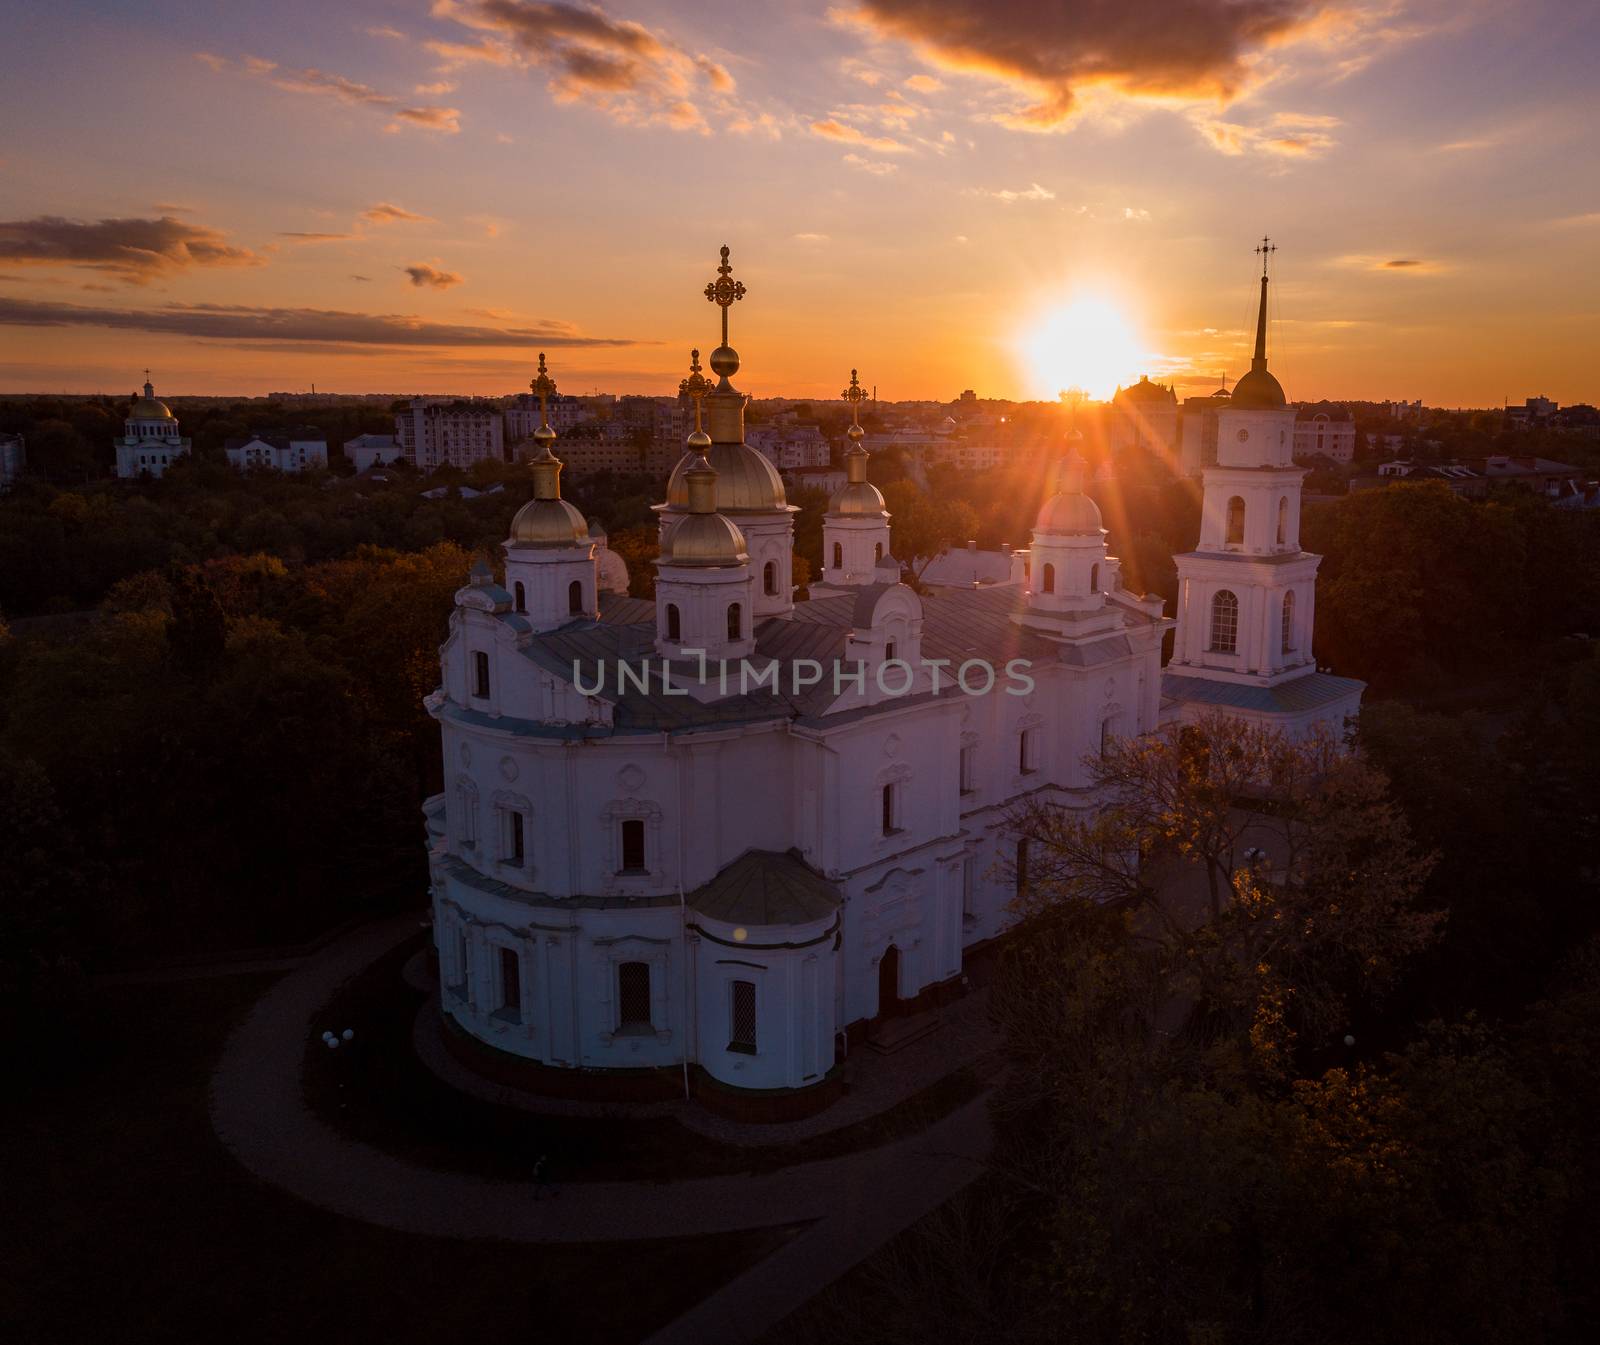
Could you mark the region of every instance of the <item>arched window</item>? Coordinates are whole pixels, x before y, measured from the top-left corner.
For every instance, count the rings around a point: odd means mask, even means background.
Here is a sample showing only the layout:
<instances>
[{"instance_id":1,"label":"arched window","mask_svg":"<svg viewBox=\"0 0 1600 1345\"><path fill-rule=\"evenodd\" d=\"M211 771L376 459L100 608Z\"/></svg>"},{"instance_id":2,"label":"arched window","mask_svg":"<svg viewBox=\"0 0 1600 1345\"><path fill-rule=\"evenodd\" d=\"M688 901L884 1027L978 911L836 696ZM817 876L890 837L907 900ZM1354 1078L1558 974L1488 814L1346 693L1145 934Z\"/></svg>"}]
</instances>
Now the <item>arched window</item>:
<instances>
[{"instance_id":1,"label":"arched window","mask_svg":"<svg viewBox=\"0 0 1600 1345\"><path fill-rule=\"evenodd\" d=\"M1276 540L1278 545L1286 545L1288 518L1288 498L1284 496L1279 499Z\"/></svg>"},{"instance_id":2,"label":"arched window","mask_svg":"<svg viewBox=\"0 0 1600 1345\"><path fill-rule=\"evenodd\" d=\"M767 561L763 569L763 590L765 594L771 596L777 594L777 574L775 562Z\"/></svg>"},{"instance_id":3,"label":"arched window","mask_svg":"<svg viewBox=\"0 0 1600 1345\"><path fill-rule=\"evenodd\" d=\"M843 569L843 563L842 544L836 541L833 545L833 569Z\"/></svg>"},{"instance_id":4,"label":"arched window","mask_svg":"<svg viewBox=\"0 0 1600 1345\"><path fill-rule=\"evenodd\" d=\"M681 618L679 609L676 604L668 603L666 609L667 640L674 642L681 641Z\"/></svg>"},{"instance_id":5,"label":"arched window","mask_svg":"<svg viewBox=\"0 0 1600 1345\"><path fill-rule=\"evenodd\" d=\"M1097 562L1091 566L1089 587L1091 594L1100 592L1099 577L1099 566Z\"/></svg>"},{"instance_id":6,"label":"arched window","mask_svg":"<svg viewBox=\"0 0 1600 1345\"><path fill-rule=\"evenodd\" d=\"M1281 645L1283 654L1293 653L1294 648L1294 623L1295 593L1291 590L1284 594L1282 605L1281 630Z\"/></svg>"},{"instance_id":7,"label":"arched window","mask_svg":"<svg viewBox=\"0 0 1600 1345\"><path fill-rule=\"evenodd\" d=\"M580 614L584 611L583 588L581 581L573 580L569 585L568 593L569 607L569 614Z\"/></svg>"},{"instance_id":8,"label":"arched window","mask_svg":"<svg viewBox=\"0 0 1600 1345\"><path fill-rule=\"evenodd\" d=\"M488 653L480 651L475 651L473 656L474 664L474 686L473 695L479 698L488 698L490 694L490 678Z\"/></svg>"},{"instance_id":9,"label":"arched window","mask_svg":"<svg viewBox=\"0 0 1600 1345\"><path fill-rule=\"evenodd\" d=\"M522 581L517 581L514 586L515 606L515 610L519 612L526 612L526 593L525 586Z\"/></svg>"},{"instance_id":10,"label":"arched window","mask_svg":"<svg viewBox=\"0 0 1600 1345\"><path fill-rule=\"evenodd\" d=\"M1229 501L1227 506L1225 544L1243 544L1245 524L1245 503L1242 497L1234 496Z\"/></svg>"},{"instance_id":11,"label":"arched window","mask_svg":"<svg viewBox=\"0 0 1600 1345\"><path fill-rule=\"evenodd\" d=\"M1234 593L1228 590L1219 590L1213 597L1211 607L1211 628L1210 651L1231 654L1236 652L1239 609L1238 599Z\"/></svg>"},{"instance_id":12,"label":"arched window","mask_svg":"<svg viewBox=\"0 0 1600 1345\"><path fill-rule=\"evenodd\" d=\"M727 608L727 632L729 640L736 641L742 638L742 621L741 604L733 603Z\"/></svg>"},{"instance_id":13,"label":"arched window","mask_svg":"<svg viewBox=\"0 0 1600 1345\"><path fill-rule=\"evenodd\" d=\"M1042 568L1041 593L1053 593L1055 589L1055 568L1053 564L1047 562Z\"/></svg>"},{"instance_id":14,"label":"arched window","mask_svg":"<svg viewBox=\"0 0 1600 1345\"><path fill-rule=\"evenodd\" d=\"M875 561L882 561L884 554L883 544L880 542L875 545Z\"/></svg>"}]
</instances>

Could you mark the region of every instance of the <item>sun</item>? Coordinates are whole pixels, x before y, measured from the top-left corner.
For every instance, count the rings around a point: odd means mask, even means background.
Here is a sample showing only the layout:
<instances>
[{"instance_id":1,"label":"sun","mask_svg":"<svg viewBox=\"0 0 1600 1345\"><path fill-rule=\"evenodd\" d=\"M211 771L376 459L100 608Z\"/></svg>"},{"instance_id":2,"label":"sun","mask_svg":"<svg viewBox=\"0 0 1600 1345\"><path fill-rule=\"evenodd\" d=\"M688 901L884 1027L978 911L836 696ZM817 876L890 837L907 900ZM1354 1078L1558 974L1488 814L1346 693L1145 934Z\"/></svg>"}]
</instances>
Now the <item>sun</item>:
<instances>
[{"instance_id":1,"label":"sun","mask_svg":"<svg viewBox=\"0 0 1600 1345\"><path fill-rule=\"evenodd\" d=\"M1145 352L1129 318L1112 302L1101 297L1081 296L1048 311L1019 339L1019 348L1030 369L1030 382L1037 394L1052 398L1061 390L1078 389L1097 401L1109 398L1117 387L1135 380Z\"/></svg>"}]
</instances>

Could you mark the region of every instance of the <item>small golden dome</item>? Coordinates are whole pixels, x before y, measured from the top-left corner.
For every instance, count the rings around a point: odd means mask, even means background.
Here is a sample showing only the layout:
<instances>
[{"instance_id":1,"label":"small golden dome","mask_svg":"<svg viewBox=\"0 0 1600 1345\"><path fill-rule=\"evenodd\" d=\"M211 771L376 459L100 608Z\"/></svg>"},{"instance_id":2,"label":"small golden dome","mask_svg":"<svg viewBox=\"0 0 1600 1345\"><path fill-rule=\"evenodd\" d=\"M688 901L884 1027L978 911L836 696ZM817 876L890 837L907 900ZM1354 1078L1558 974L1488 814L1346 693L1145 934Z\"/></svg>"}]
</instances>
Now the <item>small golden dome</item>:
<instances>
[{"instance_id":1,"label":"small golden dome","mask_svg":"<svg viewBox=\"0 0 1600 1345\"><path fill-rule=\"evenodd\" d=\"M690 506L687 474L697 463L707 460L717 473L715 507L720 512L769 512L786 508L787 500L781 476L766 457L742 443L713 443L704 459L696 452L686 453L676 466L668 483L666 502L669 509L686 511Z\"/></svg>"},{"instance_id":2,"label":"small golden dome","mask_svg":"<svg viewBox=\"0 0 1600 1345\"><path fill-rule=\"evenodd\" d=\"M165 403L147 396L136 401L130 409L127 418L131 420L151 421L156 420L176 420L175 415Z\"/></svg>"},{"instance_id":3,"label":"small golden dome","mask_svg":"<svg viewBox=\"0 0 1600 1345\"><path fill-rule=\"evenodd\" d=\"M671 564L709 567L742 565L748 562L748 551L745 537L737 525L719 513L688 514L675 525L668 540L668 560Z\"/></svg>"},{"instance_id":4,"label":"small golden dome","mask_svg":"<svg viewBox=\"0 0 1600 1345\"><path fill-rule=\"evenodd\" d=\"M580 511L567 501L558 499L532 499L518 511L511 524L510 541L515 544L539 546L563 546L586 545L590 542L588 523Z\"/></svg>"},{"instance_id":5,"label":"small golden dome","mask_svg":"<svg viewBox=\"0 0 1600 1345\"><path fill-rule=\"evenodd\" d=\"M689 434L686 441L689 447L698 452L703 452L711 447L712 443L711 437L701 429L697 429Z\"/></svg>"},{"instance_id":6,"label":"small golden dome","mask_svg":"<svg viewBox=\"0 0 1600 1345\"><path fill-rule=\"evenodd\" d=\"M829 501L828 513L843 516L883 516L887 514L885 501L880 491L869 482L849 482L836 491Z\"/></svg>"}]
</instances>

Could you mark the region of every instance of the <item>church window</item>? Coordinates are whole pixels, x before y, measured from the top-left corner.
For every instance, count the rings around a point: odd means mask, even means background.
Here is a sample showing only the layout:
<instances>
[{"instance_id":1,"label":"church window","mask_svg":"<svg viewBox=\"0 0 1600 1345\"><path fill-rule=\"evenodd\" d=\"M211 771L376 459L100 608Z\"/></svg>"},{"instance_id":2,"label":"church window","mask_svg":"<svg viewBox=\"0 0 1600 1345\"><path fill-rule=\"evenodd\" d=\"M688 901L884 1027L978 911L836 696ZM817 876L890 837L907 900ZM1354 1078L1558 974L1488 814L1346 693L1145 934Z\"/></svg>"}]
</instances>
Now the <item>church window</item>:
<instances>
[{"instance_id":1,"label":"church window","mask_svg":"<svg viewBox=\"0 0 1600 1345\"><path fill-rule=\"evenodd\" d=\"M464 848L476 847L478 831L478 792L470 780L463 778L457 787L458 821L457 833L461 844Z\"/></svg>"},{"instance_id":2,"label":"church window","mask_svg":"<svg viewBox=\"0 0 1600 1345\"><path fill-rule=\"evenodd\" d=\"M1234 496L1228 501L1227 510L1225 543L1231 545L1242 545L1244 541L1245 519L1245 503L1242 497Z\"/></svg>"},{"instance_id":3,"label":"church window","mask_svg":"<svg viewBox=\"0 0 1600 1345\"><path fill-rule=\"evenodd\" d=\"M976 790L975 765L976 749L975 745L968 745L961 748L959 759L959 790L962 795L973 794Z\"/></svg>"},{"instance_id":4,"label":"church window","mask_svg":"<svg viewBox=\"0 0 1600 1345\"><path fill-rule=\"evenodd\" d=\"M884 556L883 544L880 542L875 545L875 561L881 561Z\"/></svg>"},{"instance_id":5,"label":"church window","mask_svg":"<svg viewBox=\"0 0 1600 1345\"><path fill-rule=\"evenodd\" d=\"M502 862L519 867L524 866L526 855L525 817L520 810L510 808L502 809Z\"/></svg>"},{"instance_id":6,"label":"church window","mask_svg":"<svg viewBox=\"0 0 1600 1345\"><path fill-rule=\"evenodd\" d=\"M1036 752L1036 732L1032 729L1025 729L1019 735L1018 762L1019 772L1023 774L1033 773L1037 769Z\"/></svg>"},{"instance_id":7,"label":"church window","mask_svg":"<svg viewBox=\"0 0 1600 1345\"><path fill-rule=\"evenodd\" d=\"M883 786L881 792L881 831L884 836L891 835L900 829L898 825L898 793L896 784L891 783Z\"/></svg>"},{"instance_id":8,"label":"church window","mask_svg":"<svg viewBox=\"0 0 1600 1345\"><path fill-rule=\"evenodd\" d=\"M843 561L842 544L838 542L833 543L833 568L838 569L843 569Z\"/></svg>"},{"instance_id":9,"label":"church window","mask_svg":"<svg viewBox=\"0 0 1600 1345\"><path fill-rule=\"evenodd\" d=\"M668 641L676 642L681 640L681 618L680 611L676 604L669 603L666 607L666 637Z\"/></svg>"},{"instance_id":10,"label":"church window","mask_svg":"<svg viewBox=\"0 0 1600 1345\"><path fill-rule=\"evenodd\" d=\"M476 650L473 655L474 675L474 685L473 696L480 698L488 698L490 694L490 678L488 653Z\"/></svg>"},{"instance_id":11,"label":"church window","mask_svg":"<svg viewBox=\"0 0 1600 1345\"><path fill-rule=\"evenodd\" d=\"M894 641L887 641L885 647L885 661L893 661L896 657L896 645Z\"/></svg>"},{"instance_id":12,"label":"church window","mask_svg":"<svg viewBox=\"0 0 1600 1345\"><path fill-rule=\"evenodd\" d=\"M767 561L763 568L763 592L769 596L777 595L777 574L775 562Z\"/></svg>"},{"instance_id":13,"label":"church window","mask_svg":"<svg viewBox=\"0 0 1600 1345\"><path fill-rule=\"evenodd\" d=\"M1089 589L1091 594L1099 592L1099 566L1097 562L1091 566Z\"/></svg>"},{"instance_id":14,"label":"church window","mask_svg":"<svg viewBox=\"0 0 1600 1345\"><path fill-rule=\"evenodd\" d=\"M1284 496L1279 499L1278 509L1277 530L1276 540L1278 545L1284 545L1287 539L1288 517L1288 498Z\"/></svg>"},{"instance_id":15,"label":"church window","mask_svg":"<svg viewBox=\"0 0 1600 1345\"><path fill-rule=\"evenodd\" d=\"M1055 593L1055 568L1053 564L1047 563L1043 567L1041 589L1042 593Z\"/></svg>"},{"instance_id":16,"label":"church window","mask_svg":"<svg viewBox=\"0 0 1600 1345\"><path fill-rule=\"evenodd\" d=\"M568 591L569 613L574 614L582 614L584 610L583 589L581 581L573 580L569 585Z\"/></svg>"},{"instance_id":17,"label":"church window","mask_svg":"<svg viewBox=\"0 0 1600 1345\"><path fill-rule=\"evenodd\" d=\"M620 828L621 850L621 873L642 873L646 871L645 823L640 817L622 820Z\"/></svg>"},{"instance_id":18,"label":"church window","mask_svg":"<svg viewBox=\"0 0 1600 1345\"><path fill-rule=\"evenodd\" d=\"M647 962L632 961L618 964L618 1030L649 1029L652 1025L651 985L650 966Z\"/></svg>"},{"instance_id":19,"label":"church window","mask_svg":"<svg viewBox=\"0 0 1600 1345\"><path fill-rule=\"evenodd\" d=\"M1236 595L1228 590L1220 590L1213 597L1211 607L1210 649L1214 652L1232 654L1237 652L1237 640L1239 605Z\"/></svg>"},{"instance_id":20,"label":"church window","mask_svg":"<svg viewBox=\"0 0 1600 1345\"><path fill-rule=\"evenodd\" d=\"M1294 651L1294 617L1295 595L1292 590L1285 593L1282 602L1281 631L1281 642L1282 652L1286 654Z\"/></svg>"},{"instance_id":21,"label":"church window","mask_svg":"<svg viewBox=\"0 0 1600 1345\"><path fill-rule=\"evenodd\" d=\"M756 986L754 982L743 980L734 980L730 986L730 1031L729 1050L752 1054L756 1052L757 1039Z\"/></svg>"},{"instance_id":22,"label":"church window","mask_svg":"<svg viewBox=\"0 0 1600 1345\"><path fill-rule=\"evenodd\" d=\"M459 998L466 999L468 992L470 961L469 945L465 930L458 928L455 933L454 946L455 978L450 988Z\"/></svg>"},{"instance_id":23,"label":"church window","mask_svg":"<svg viewBox=\"0 0 1600 1345\"><path fill-rule=\"evenodd\" d=\"M742 619L741 604L733 603L727 608L727 635L729 640L736 641L742 638Z\"/></svg>"},{"instance_id":24,"label":"church window","mask_svg":"<svg viewBox=\"0 0 1600 1345\"><path fill-rule=\"evenodd\" d=\"M519 612L526 612L526 593L525 586L522 581L517 581L514 586L515 604L515 610Z\"/></svg>"},{"instance_id":25,"label":"church window","mask_svg":"<svg viewBox=\"0 0 1600 1345\"><path fill-rule=\"evenodd\" d=\"M1016 844L1014 865L1016 888L1017 893L1021 894L1025 891L1028 881L1029 853L1029 838L1019 838Z\"/></svg>"},{"instance_id":26,"label":"church window","mask_svg":"<svg viewBox=\"0 0 1600 1345\"><path fill-rule=\"evenodd\" d=\"M520 1021L522 1004L521 969L521 960L517 951L502 946L498 951L500 984L499 988L500 1010Z\"/></svg>"}]
</instances>

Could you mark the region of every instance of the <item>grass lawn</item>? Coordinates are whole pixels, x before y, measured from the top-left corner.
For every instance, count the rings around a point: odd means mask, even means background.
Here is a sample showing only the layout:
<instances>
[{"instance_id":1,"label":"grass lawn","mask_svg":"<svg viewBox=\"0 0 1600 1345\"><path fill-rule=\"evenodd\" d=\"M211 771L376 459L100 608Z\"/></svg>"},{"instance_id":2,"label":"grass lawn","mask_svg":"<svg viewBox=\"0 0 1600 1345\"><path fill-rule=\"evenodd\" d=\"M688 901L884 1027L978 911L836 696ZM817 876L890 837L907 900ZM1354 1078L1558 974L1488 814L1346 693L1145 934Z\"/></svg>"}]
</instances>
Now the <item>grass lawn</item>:
<instances>
[{"instance_id":1,"label":"grass lawn","mask_svg":"<svg viewBox=\"0 0 1600 1345\"><path fill-rule=\"evenodd\" d=\"M152 985L100 989L102 1030L69 1083L34 1088L11 1079L0 1106L5 1128L0 1183L5 1205L0 1308L6 1339L25 1345L48 1342L191 1340L349 1342L543 1338L577 1342L629 1342L664 1323L785 1242L794 1229L603 1246L536 1246L414 1237L327 1214L254 1179L227 1154L210 1130L206 1096L210 1072L228 1030L273 978L250 975Z\"/></svg>"},{"instance_id":2,"label":"grass lawn","mask_svg":"<svg viewBox=\"0 0 1600 1345\"><path fill-rule=\"evenodd\" d=\"M321 1117L354 1139L437 1169L527 1180L539 1155L547 1155L554 1180L661 1180L762 1171L877 1146L921 1129L977 1095L985 1084L979 1070L961 1069L883 1115L795 1144L757 1148L721 1144L669 1118L591 1118L541 1115L468 1097L441 1081L418 1060L412 1047L413 1022L426 997L403 982L400 968L423 944L421 936L404 944L343 987L318 1022L318 1030L351 1027L358 1033L352 1049L329 1052L318 1041L309 1042L305 1076L308 1100Z\"/></svg>"}]
</instances>

